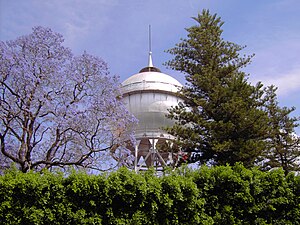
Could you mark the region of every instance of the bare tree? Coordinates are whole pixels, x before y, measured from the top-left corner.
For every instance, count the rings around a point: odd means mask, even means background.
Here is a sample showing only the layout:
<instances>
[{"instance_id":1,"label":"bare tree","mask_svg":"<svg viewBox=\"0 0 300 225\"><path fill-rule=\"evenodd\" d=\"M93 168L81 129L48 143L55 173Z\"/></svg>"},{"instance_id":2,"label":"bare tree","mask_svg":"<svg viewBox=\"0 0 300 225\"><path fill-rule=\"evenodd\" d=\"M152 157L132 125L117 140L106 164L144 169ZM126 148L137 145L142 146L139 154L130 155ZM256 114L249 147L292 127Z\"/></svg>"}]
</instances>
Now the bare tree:
<instances>
[{"instance_id":1,"label":"bare tree","mask_svg":"<svg viewBox=\"0 0 300 225\"><path fill-rule=\"evenodd\" d=\"M105 164L107 153L111 156L128 141L133 141L133 128L136 122L133 116L129 114L120 99L120 85L116 76L110 76L106 65L103 60L85 53L80 56L73 56L70 50L62 45L63 37L47 28L35 27L32 33L12 41L0 42L0 122L1 158L2 168L9 166L12 162L16 163L23 172L45 168L76 166L97 169L102 169Z\"/></svg>"}]
</instances>

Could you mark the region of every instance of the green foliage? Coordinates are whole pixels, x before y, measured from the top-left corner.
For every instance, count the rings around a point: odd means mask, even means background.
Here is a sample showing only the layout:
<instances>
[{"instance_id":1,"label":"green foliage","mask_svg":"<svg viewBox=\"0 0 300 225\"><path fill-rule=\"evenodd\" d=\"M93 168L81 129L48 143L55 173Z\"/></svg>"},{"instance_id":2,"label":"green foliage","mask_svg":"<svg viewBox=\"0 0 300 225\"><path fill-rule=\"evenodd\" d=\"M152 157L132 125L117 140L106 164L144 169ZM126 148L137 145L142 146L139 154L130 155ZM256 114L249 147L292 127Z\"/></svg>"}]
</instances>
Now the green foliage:
<instances>
[{"instance_id":1,"label":"green foliage","mask_svg":"<svg viewBox=\"0 0 300 225\"><path fill-rule=\"evenodd\" d=\"M204 167L194 171L184 168L174 172L170 171L160 177L155 176L150 170L142 174L136 174L123 167L112 174L90 175L83 173L73 173L66 177L61 174L41 173L29 173L25 174L15 169L10 170L0 177L0 218L1 224L112 224L122 225L180 224L300 224L300 177L290 173L285 177L283 170L276 170L269 172L262 172L255 168L250 170L238 163L234 166Z\"/></svg>"},{"instance_id":2,"label":"green foliage","mask_svg":"<svg viewBox=\"0 0 300 225\"><path fill-rule=\"evenodd\" d=\"M265 161L264 166L266 168L271 168L282 167L286 174L291 171L300 171L300 166L299 162L300 154L300 139L295 133L295 128L299 126L298 122L300 118L289 116L295 109L294 107L290 108L284 107L279 107L276 94L277 87L271 86L266 89L266 97L267 101L265 105L270 120L269 124L270 128L269 141L269 147L264 156Z\"/></svg>"},{"instance_id":3,"label":"green foliage","mask_svg":"<svg viewBox=\"0 0 300 225\"><path fill-rule=\"evenodd\" d=\"M161 182L163 197L161 204L159 208L165 209L160 211L159 216L159 224L200 224L207 219L207 216L205 215L203 206L204 204L204 199L198 198L198 190L195 184L191 178L187 178L176 174L171 174L162 178Z\"/></svg>"},{"instance_id":4,"label":"green foliage","mask_svg":"<svg viewBox=\"0 0 300 225\"><path fill-rule=\"evenodd\" d=\"M1 220L5 224L62 224L58 221L56 221L57 215L64 214L65 205L65 201L63 193L64 191L64 186L62 185L63 179L62 175L58 175L54 176L47 172L43 174L33 173L24 174L15 169L8 172L3 176L1 176L0 187L1 205L0 210Z\"/></svg>"},{"instance_id":5,"label":"green foliage","mask_svg":"<svg viewBox=\"0 0 300 225\"><path fill-rule=\"evenodd\" d=\"M187 83L178 94L184 99L184 103L170 110L169 118L176 120L175 126L167 128L167 131L178 138L178 144L183 151L194 152L192 151L201 152L200 159L202 163L211 162L220 165L225 165L228 163L233 166L235 162L243 162L246 167L253 166L258 157L261 155L266 146L265 140L268 130L268 120L267 113L262 110L262 106L263 102L261 98L263 94L262 84L258 83L255 87L247 82L247 75L240 70L249 64L252 56L240 56L240 51L244 48L236 44L223 40L222 36L222 28L223 23L220 18L215 15L211 15L208 10L205 10L195 18L197 25L187 28L188 37L167 52L174 54L174 59L170 60L167 64L170 68L184 73Z\"/></svg>"},{"instance_id":6,"label":"green foliage","mask_svg":"<svg viewBox=\"0 0 300 225\"><path fill-rule=\"evenodd\" d=\"M207 167L202 167L199 171L195 172L194 181L201 192L200 196L207 200L204 206L206 213L211 216L216 224L300 224L299 209L299 193L300 187L296 180L300 179L291 173L287 179L282 170L276 170L269 172L262 172L255 168L251 170L245 168L240 164L236 164L234 167L226 166L215 167L211 169Z\"/></svg>"}]
</instances>

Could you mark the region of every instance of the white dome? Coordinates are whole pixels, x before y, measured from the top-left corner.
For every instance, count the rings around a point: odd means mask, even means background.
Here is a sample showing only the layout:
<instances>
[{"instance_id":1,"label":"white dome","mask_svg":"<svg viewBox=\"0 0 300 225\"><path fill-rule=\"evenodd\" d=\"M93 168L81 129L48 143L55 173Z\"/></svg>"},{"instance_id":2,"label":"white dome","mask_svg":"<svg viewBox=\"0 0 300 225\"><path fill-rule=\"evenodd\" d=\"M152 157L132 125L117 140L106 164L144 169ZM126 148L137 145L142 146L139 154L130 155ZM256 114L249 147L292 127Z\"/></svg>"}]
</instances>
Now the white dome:
<instances>
[{"instance_id":1,"label":"white dome","mask_svg":"<svg viewBox=\"0 0 300 225\"><path fill-rule=\"evenodd\" d=\"M172 106L176 106L182 100L175 94L182 86L176 79L166 74L156 71L145 71L146 68L141 72L130 77L123 82L122 85L123 100L128 109L139 121L135 131L136 131L136 138L140 138L144 136L153 137L159 137L162 135L168 135L162 128L167 126L171 126L175 123L170 119L166 118L168 111ZM154 66L152 69L156 69Z\"/></svg>"},{"instance_id":2,"label":"white dome","mask_svg":"<svg viewBox=\"0 0 300 225\"><path fill-rule=\"evenodd\" d=\"M175 79L172 77L166 74L159 72L155 72L151 71L149 72L142 72L134 75L125 80L122 84L122 88L123 94L124 94L137 91L148 90L157 90L171 92L176 93L182 85Z\"/></svg>"}]
</instances>

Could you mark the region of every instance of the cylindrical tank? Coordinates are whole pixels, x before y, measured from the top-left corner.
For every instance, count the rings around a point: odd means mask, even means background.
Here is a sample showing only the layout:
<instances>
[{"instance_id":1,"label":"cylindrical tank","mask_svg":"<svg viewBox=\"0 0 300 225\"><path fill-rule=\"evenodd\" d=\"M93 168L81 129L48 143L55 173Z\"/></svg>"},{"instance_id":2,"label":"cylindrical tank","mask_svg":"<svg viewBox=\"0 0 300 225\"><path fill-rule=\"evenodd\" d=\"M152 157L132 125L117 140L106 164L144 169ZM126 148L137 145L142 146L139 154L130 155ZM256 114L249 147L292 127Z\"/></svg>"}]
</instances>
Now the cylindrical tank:
<instances>
[{"instance_id":1,"label":"cylindrical tank","mask_svg":"<svg viewBox=\"0 0 300 225\"><path fill-rule=\"evenodd\" d=\"M129 147L132 153L135 157L134 167L136 171L153 166L159 169L169 164L173 164L173 154L165 147L173 144L169 141L174 138L166 132L163 128L167 126L172 126L175 122L165 116L171 106L176 106L182 100L175 94L182 86L177 80L170 76L161 72L160 70L150 64L148 67L144 68L138 73L125 80L122 84L123 101L124 101L128 109L138 120L138 124L135 131L135 136L137 140L137 145ZM164 150L162 150L161 146L165 146Z\"/></svg>"}]
</instances>

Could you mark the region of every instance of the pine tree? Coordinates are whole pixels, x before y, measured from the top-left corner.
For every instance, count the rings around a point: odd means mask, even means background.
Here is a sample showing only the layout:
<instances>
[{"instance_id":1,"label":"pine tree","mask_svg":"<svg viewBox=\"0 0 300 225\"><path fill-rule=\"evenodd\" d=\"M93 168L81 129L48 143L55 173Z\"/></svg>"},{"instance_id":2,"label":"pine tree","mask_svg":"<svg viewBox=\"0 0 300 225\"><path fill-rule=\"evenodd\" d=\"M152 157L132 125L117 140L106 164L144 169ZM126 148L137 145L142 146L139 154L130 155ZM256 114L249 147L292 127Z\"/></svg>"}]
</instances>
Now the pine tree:
<instances>
[{"instance_id":1,"label":"pine tree","mask_svg":"<svg viewBox=\"0 0 300 225\"><path fill-rule=\"evenodd\" d=\"M261 82L254 86L247 82L247 75L240 70L250 63L252 56L240 56L239 52L245 47L223 40L222 36L222 28L223 23L220 18L216 14L211 15L209 10L203 10L203 12L193 19L197 22L197 25L187 28L188 36L173 48L167 51L175 57L166 63L169 68L179 71L185 74L186 84L179 93L179 96L183 98L184 102L170 109L168 117L176 121L174 126L167 128L168 132L178 138L178 144L183 151L199 153L199 158L202 163L211 163L221 165L228 163L231 165L238 161L243 162L246 167L252 166L265 149L266 145L265 139L268 131L268 120L266 112L262 111L263 102L262 97L264 93Z\"/></svg>"},{"instance_id":2,"label":"pine tree","mask_svg":"<svg viewBox=\"0 0 300 225\"><path fill-rule=\"evenodd\" d=\"M300 139L295 132L295 128L300 125L296 122L300 119L296 117L291 117L290 114L295 111L295 107L290 108L284 107L280 107L278 104L276 92L277 88L271 86L266 89L266 95L268 100L266 103L266 110L270 119L269 124L270 127L269 148L264 157L264 167L267 169L279 167L282 167L286 174L291 171L300 171Z\"/></svg>"}]
</instances>

